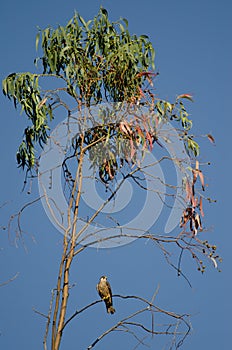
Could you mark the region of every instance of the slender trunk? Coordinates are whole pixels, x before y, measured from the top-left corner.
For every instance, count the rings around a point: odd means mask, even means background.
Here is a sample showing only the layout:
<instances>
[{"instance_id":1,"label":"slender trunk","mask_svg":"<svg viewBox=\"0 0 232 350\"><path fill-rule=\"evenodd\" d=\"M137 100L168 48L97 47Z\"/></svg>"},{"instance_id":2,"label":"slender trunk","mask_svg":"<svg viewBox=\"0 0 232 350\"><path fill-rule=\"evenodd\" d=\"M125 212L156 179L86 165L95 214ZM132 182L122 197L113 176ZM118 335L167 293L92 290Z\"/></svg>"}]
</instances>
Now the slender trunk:
<instances>
[{"instance_id":1,"label":"slender trunk","mask_svg":"<svg viewBox=\"0 0 232 350\"><path fill-rule=\"evenodd\" d=\"M58 325L57 330L57 332L54 344L54 350L58 350L59 349L62 336L62 333L66 315L67 306L69 295L69 281L71 262L72 264L74 253L75 243L73 240L70 250L69 256L66 258L64 268L64 276L62 294L62 299L60 307L60 312Z\"/></svg>"},{"instance_id":2,"label":"slender trunk","mask_svg":"<svg viewBox=\"0 0 232 350\"><path fill-rule=\"evenodd\" d=\"M63 268L65 260L67 250L68 246L64 244L64 248L60 265L58 277L57 286L56 290L57 290L56 294L55 305L53 316L52 329L52 344L51 349L54 350L55 350L56 329L57 316L59 311L60 300L61 290L61 285L63 274Z\"/></svg>"},{"instance_id":3,"label":"slender trunk","mask_svg":"<svg viewBox=\"0 0 232 350\"><path fill-rule=\"evenodd\" d=\"M82 182L82 167L84 155L81 151L80 157L78 161L78 167L74 184L72 190L71 197L69 202L68 215L68 227L65 233L63 245L63 251L60 266L57 285L57 293L56 297L52 329L52 350L59 350L60 345L62 337L63 329L65 322L68 301L69 295L69 286L70 270L71 266L74 256L77 236L76 231L76 226L78 218L79 205L81 196ZM71 213L73 206L75 204L73 219L71 219ZM63 286L61 289L61 282L63 279ZM68 239L70 232L72 238ZM77 193L75 198L76 189L78 188ZM57 321L58 312L60 314Z\"/></svg>"}]
</instances>

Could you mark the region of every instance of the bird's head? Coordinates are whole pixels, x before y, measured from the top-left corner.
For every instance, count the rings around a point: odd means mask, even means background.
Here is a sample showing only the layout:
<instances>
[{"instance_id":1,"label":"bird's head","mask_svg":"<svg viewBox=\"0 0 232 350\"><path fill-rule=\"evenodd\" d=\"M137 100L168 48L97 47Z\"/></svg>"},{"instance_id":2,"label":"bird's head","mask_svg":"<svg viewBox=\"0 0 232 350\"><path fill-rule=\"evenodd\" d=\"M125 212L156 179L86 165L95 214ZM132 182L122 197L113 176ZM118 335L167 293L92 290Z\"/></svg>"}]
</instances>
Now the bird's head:
<instances>
[{"instance_id":1,"label":"bird's head","mask_svg":"<svg viewBox=\"0 0 232 350\"><path fill-rule=\"evenodd\" d=\"M107 281L107 276L101 276L100 281Z\"/></svg>"}]
</instances>

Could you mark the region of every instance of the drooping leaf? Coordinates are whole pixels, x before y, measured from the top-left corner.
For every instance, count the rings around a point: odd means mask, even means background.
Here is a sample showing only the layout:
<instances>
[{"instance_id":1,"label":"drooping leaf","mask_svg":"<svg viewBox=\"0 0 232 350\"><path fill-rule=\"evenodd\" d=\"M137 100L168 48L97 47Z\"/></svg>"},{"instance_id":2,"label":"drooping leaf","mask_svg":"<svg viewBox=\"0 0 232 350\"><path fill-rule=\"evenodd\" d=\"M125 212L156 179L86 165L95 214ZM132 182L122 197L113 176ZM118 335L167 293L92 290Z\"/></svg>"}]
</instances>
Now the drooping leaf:
<instances>
[{"instance_id":1,"label":"drooping leaf","mask_svg":"<svg viewBox=\"0 0 232 350\"><path fill-rule=\"evenodd\" d=\"M192 186L190 184L188 179L186 179L185 186L186 196L186 200L189 201L190 201L193 194L192 191Z\"/></svg>"},{"instance_id":2,"label":"drooping leaf","mask_svg":"<svg viewBox=\"0 0 232 350\"><path fill-rule=\"evenodd\" d=\"M202 217L204 217L203 204L202 196L201 198L200 196L199 206Z\"/></svg>"},{"instance_id":3,"label":"drooping leaf","mask_svg":"<svg viewBox=\"0 0 232 350\"><path fill-rule=\"evenodd\" d=\"M203 192L205 190L204 181L204 176L201 170L199 170L198 173L199 173L199 177L201 182Z\"/></svg>"},{"instance_id":4,"label":"drooping leaf","mask_svg":"<svg viewBox=\"0 0 232 350\"><path fill-rule=\"evenodd\" d=\"M194 101L192 97L192 95L188 94L180 94L182 95L178 95L176 99L177 101L181 99L187 99L191 101L191 102L195 102Z\"/></svg>"},{"instance_id":5,"label":"drooping leaf","mask_svg":"<svg viewBox=\"0 0 232 350\"><path fill-rule=\"evenodd\" d=\"M207 134L207 136L210 142L214 144L215 144L215 140L213 136L211 134Z\"/></svg>"}]
</instances>

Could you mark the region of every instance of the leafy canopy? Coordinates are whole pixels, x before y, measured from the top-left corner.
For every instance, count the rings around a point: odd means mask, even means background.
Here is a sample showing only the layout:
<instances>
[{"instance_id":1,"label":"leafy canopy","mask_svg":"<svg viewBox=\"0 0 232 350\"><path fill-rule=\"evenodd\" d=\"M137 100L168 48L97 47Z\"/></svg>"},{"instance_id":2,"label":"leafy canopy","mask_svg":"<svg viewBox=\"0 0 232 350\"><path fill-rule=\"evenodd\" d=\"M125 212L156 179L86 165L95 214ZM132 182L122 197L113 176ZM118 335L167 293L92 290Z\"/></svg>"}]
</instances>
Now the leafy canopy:
<instances>
[{"instance_id":1,"label":"leafy canopy","mask_svg":"<svg viewBox=\"0 0 232 350\"><path fill-rule=\"evenodd\" d=\"M93 20L86 22L77 12L65 27L59 26L55 29L49 27L44 30L39 30L36 39L36 49L41 43L42 55L34 60L36 67L42 69L42 73L13 73L3 80L3 92L14 104L15 108L19 107L28 117L30 124L24 131L24 136L17 153L17 159L18 165L30 170L34 167L36 159L35 154L35 149L37 142L41 146L47 141L50 121L54 118L54 112L57 107L62 106L66 109L69 115L73 112L67 103L64 96L72 98L76 109L105 101L114 102L125 102L136 105L141 102L146 103L157 113L159 120L172 119L180 121L184 132L181 136L188 149L198 156L199 149L198 145L187 132L191 128L192 124L187 112L181 100L183 98L192 99L189 95L180 95L174 104L154 98L151 88L153 86L152 79L156 74L152 73L155 68L154 63L155 51L147 35L131 35L128 30L128 23L125 18L115 22L109 22L107 11L101 7L98 14ZM59 87L51 89L45 89L41 84L48 85L47 78L52 79L52 83ZM144 137L149 141L147 137L151 138L145 129ZM148 131L153 134L154 128Z\"/></svg>"}]
</instances>

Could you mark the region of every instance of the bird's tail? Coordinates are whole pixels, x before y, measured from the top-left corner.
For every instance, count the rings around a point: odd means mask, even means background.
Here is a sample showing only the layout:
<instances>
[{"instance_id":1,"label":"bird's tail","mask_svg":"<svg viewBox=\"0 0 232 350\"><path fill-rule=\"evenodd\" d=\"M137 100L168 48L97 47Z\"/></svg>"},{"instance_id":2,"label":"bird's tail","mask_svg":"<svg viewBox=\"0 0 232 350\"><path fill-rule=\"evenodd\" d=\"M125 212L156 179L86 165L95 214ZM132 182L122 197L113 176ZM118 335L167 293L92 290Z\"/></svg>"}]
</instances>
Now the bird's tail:
<instances>
[{"instance_id":1,"label":"bird's tail","mask_svg":"<svg viewBox=\"0 0 232 350\"><path fill-rule=\"evenodd\" d=\"M114 314L115 312L115 310L113 306L111 306L107 308L107 312L111 314Z\"/></svg>"},{"instance_id":2,"label":"bird's tail","mask_svg":"<svg viewBox=\"0 0 232 350\"><path fill-rule=\"evenodd\" d=\"M107 298L104 299L107 311L107 313L114 314L115 312L115 310L113 306L112 305L112 301L111 297Z\"/></svg>"}]
</instances>

